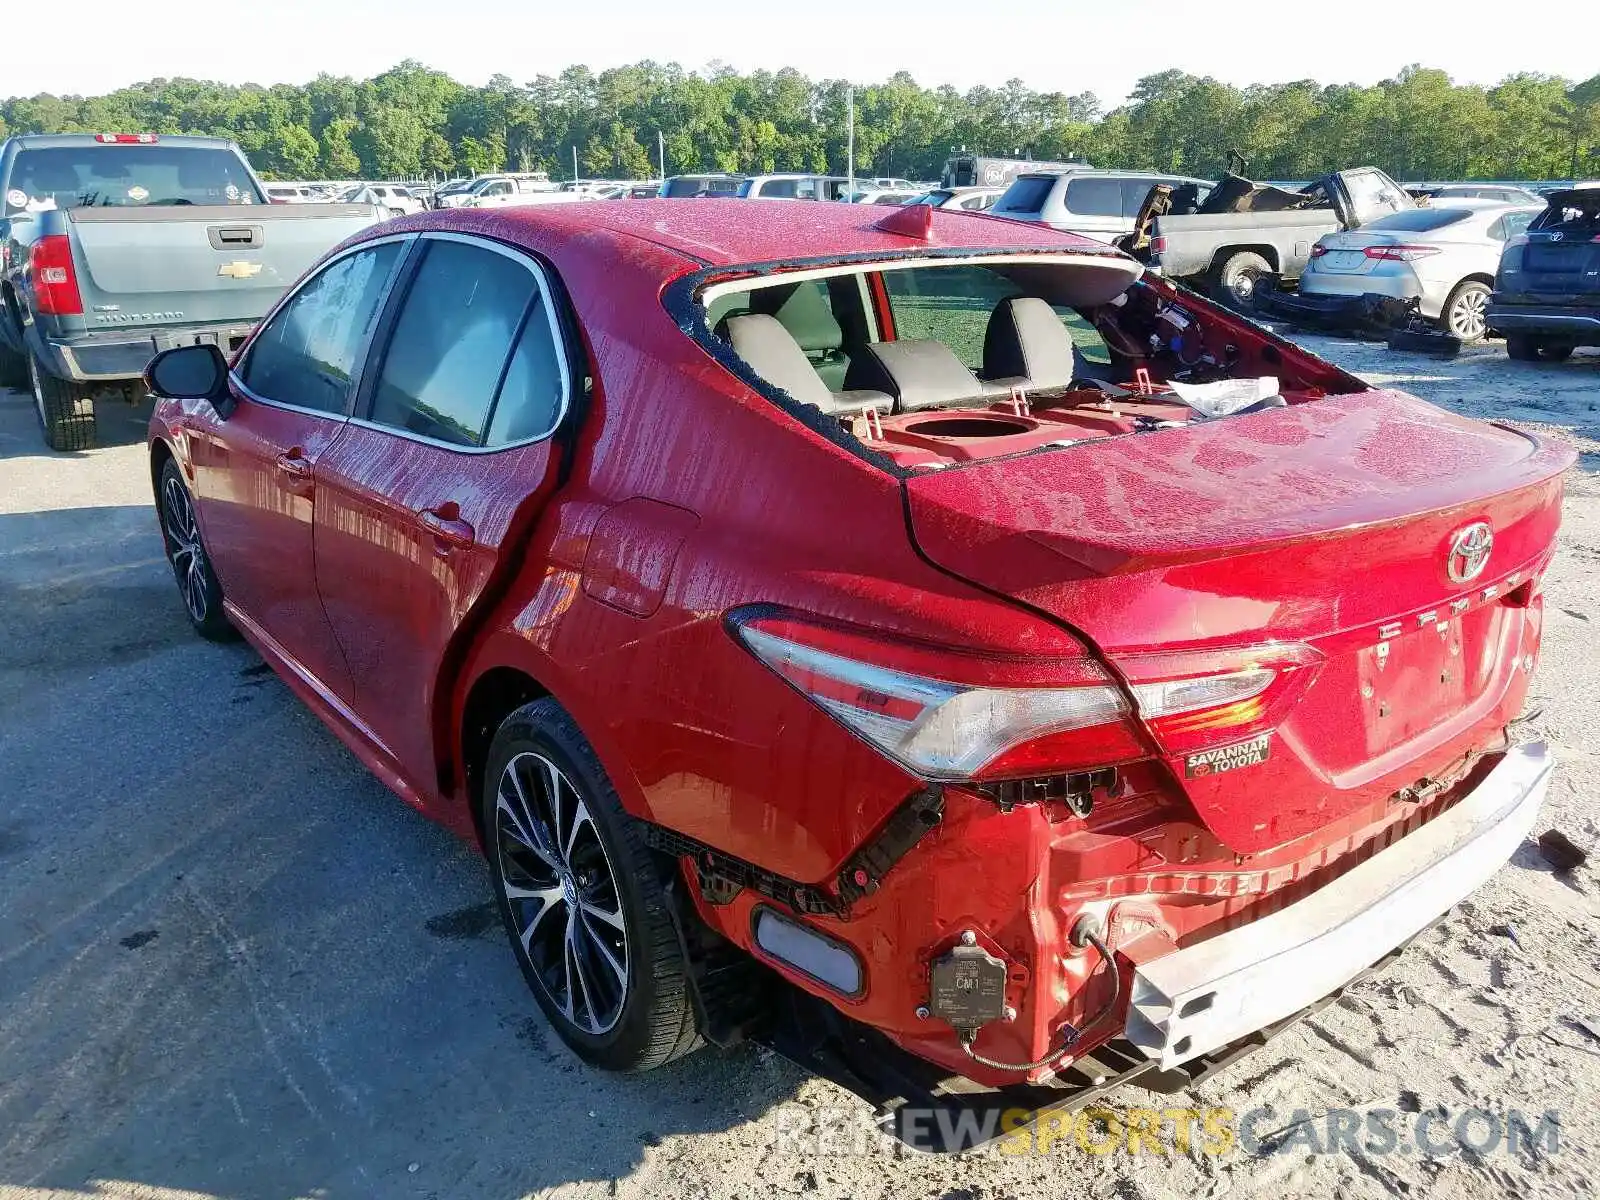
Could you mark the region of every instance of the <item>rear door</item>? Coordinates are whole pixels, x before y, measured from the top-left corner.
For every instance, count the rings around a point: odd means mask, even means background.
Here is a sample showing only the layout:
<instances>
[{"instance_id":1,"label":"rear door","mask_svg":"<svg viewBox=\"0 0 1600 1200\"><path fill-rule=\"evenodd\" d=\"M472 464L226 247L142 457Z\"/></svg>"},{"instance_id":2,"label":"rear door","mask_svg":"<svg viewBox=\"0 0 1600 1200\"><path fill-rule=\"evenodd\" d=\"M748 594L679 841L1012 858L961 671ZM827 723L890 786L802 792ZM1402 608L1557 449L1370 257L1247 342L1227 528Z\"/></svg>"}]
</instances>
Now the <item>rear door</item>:
<instances>
[{"instance_id":1,"label":"rear door","mask_svg":"<svg viewBox=\"0 0 1600 1200\"><path fill-rule=\"evenodd\" d=\"M334 696L349 701L351 680L316 591L313 550L314 468L344 430L373 325L402 254L403 242L390 241L357 248L328 263L275 312L251 343L229 381L235 406L225 421L208 407L196 407L186 419L201 519L216 571L229 601L294 666Z\"/></svg>"},{"instance_id":2,"label":"rear door","mask_svg":"<svg viewBox=\"0 0 1600 1200\"><path fill-rule=\"evenodd\" d=\"M316 574L323 605L353 675L356 699L369 728L404 777L426 791L435 777L434 688L447 648L498 570L503 549L531 519L555 482L555 430L568 410L572 378L550 281L540 263L495 243L453 235L425 235L385 317L350 428L316 463Z\"/></svg>"},{"instance_id":3,"label":"rear door","mask_svg":"<svg viewBox=\"0 0 1600 1200\"><path fill-rule=\"evenodd\" d=\"M1132 228L1132 219L1124 216L1123 180L1117 177L1076 175L1069 177L1063 196L1066 212L1064 226L1068 230L1108 243Z\"/></svg>"}]
</instances>

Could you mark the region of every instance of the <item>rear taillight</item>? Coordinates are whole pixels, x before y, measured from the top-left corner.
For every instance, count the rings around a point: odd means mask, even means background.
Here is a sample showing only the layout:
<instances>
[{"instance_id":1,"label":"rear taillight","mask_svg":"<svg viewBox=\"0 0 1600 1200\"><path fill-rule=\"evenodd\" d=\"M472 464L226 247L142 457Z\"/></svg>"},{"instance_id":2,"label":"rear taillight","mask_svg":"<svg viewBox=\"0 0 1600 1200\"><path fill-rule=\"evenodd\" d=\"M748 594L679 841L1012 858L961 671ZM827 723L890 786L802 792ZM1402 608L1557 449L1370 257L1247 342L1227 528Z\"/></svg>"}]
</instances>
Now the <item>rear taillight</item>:
<instances>
[{"instance_id":1,"label":"rear taillight","mask_svg":"<svg viewBox=\"0 0 1600 1200\"><path fill-rule=\"evenodd\" d=\"M157 144L159 140L158 135L147 133L138 134L116 133L102 133L94 136L97 142L103 144Z\"/></svg>"},{"instance_id":2,"label":"rear taillight","mask_svg":"<svg viewBox=\"0 0 1600 1200\"><path fill-rule=\"evenodd\" d=\"M1141 656L1116 665L1128 672L1132 695L1088 656L1029 662L1026 669L957 651L901 643L785 616L762 615L732 623L737 636L759 660L851 731L918 776L932 780L1000 781L1116 765L1149 755L1135 713L1170 754L1205 745L1222 745L1260 730L1281 715L1286 697L1302 689L1285 687L1289 677L1321 658L1308 648L1274 646L1247 652Z\"/></svg>"},{"instance_id":3,"label":"rear taillight","mask_svg":"<svg viewBox=\"0 0 1600 1200\"><path fill-rule=\"evenodd\" d=\"M1437 254L1441 251L1439 247L1408 245L1375 245L1366 247L1363 252L1367 258L1378 260L1409 262Z\"/></svg>"},{"instance_id":4,"label":"rear taillight","mask_svg":"<svg viewBox=\"0 0 1600 1200\"><path fill-rule=\"evenodd\" d=\"M1255 647L1209 651L1184 651L1117 658L1116 663L1130 685L1141 718L1163 750L1175 756L1225 744L1277 727L1287 710L1312 682L1324 657L1314 649L1301 643L1271 643Z\"/></svg>"},{"instance_id":5,"label":"rear taillight","mask_svg":"<svg viewBox=\"0 0 1600 1200\"><path fill-rule=\"evenodd\" d=\"M1311 248L1310 255L1311 258L1319 258L1325 255L1329 252L1328 247L1318 243Z\"/></svg>"},{"instance_id":6,"label":"rear taillight","mask_svg":"<svg viewBox=\"0 0 1600 1200\"><path fill-rule=\"evenodd\" d=\"M31 247L29 267L35 298L35 308L39 313L59 316L82 315L83 308L72 256L70 239L65 234L41 236Z\"/></svg>"},{"instance_id":7,"label":"rear taillight","mask_svg":"<svg viewBox=\"0 0 1600 1200\"><path fill-rule=\"evenodd\" d=\"M1167 243L1165 236L1157 236L1151 239L1149 250L1152 256L1158 257L1165 252Z\"/></svg>"},{"instance_id":8,"label":"rear taillight","mask_svg":"<svg viewBox=\"0 0 1600 1200\"><path fill-rule=\"evenodd\" d=\"M1025 668L965 653L901 642L784 616L761 616L733 621L735 634L756 658L851 731L916 775L931 780L991 779L1036 774L1042 766L1057 769L1110 765L1146 754L1130 723L1131 709L1123 692L1104 670L1088 658L1051 660L1046 668L1055 686L1014 686L1041 677L1037 662Z\"/></svg>"}]
</instances>

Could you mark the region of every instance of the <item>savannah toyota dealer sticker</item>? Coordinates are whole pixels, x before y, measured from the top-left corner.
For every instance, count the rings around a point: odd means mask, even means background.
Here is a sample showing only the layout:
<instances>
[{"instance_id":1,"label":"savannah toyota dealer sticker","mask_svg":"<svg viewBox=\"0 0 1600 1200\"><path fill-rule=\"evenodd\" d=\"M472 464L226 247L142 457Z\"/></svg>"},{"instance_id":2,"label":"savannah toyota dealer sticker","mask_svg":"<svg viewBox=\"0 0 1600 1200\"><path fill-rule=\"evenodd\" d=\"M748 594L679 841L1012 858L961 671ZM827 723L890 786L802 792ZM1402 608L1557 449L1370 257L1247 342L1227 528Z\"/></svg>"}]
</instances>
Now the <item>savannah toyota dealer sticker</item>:
<instances>
[{"instance_id":1,"label":"savannah toyota dealer sticker","mask_svg":"<svg viewBox=\"0 0 1600 1200\"><path fill-rule=\"evenodd\" d=\"M1262 734L1248 741L1189 755L1185 761L1185 774L1187 778L1200 778L1261 764L1269 758L1270 734Z\"/></svg>"}]
</instances>

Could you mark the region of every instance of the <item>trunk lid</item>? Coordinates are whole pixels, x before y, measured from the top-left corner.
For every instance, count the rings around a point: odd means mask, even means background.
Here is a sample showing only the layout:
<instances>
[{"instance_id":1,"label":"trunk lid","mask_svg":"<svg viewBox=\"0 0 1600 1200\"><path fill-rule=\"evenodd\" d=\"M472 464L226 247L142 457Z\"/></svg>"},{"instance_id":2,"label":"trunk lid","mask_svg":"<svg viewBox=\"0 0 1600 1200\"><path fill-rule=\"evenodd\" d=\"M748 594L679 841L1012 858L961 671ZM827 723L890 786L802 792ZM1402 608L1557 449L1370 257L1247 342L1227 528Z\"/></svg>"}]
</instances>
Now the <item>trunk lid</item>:
<instances>
[{"instance_id":1,"label":"trunk lid","mask_svg":"<svg viewBox=\"0 0 1600 1200\"><path fill-rule=\"evenodd\" d=\"M92 330L258 320L296 279L333 246L379 219L369 205L301 205L80 208L67 211L78 258L78 277L86 321Z\"/></svg>"},{"instance_id":2,"label":"trunk lid","mask_svg":"<svg viewBox=\"0 0 1600 1200\"><path fill-rule=\"evenodd\" d=\"M1309 646L1316 658L1262 743L1218 733L1209 759L1192 745L1162 753L1201 819L1231 848L1246 854L1282 844L1424 779L1461 754L1463 739L1506 723L1502 710L1520 703L1523 659L1537 642L1539 608L1528 582L1549 562L1560 514L1560 474L1574 457L1569 450L1510 429L1469 421L1399 393L1362 392L1181 428L1138 434L912 477L906 485L913 534L924 555L955 574L1018 599L1071 625L1098 646L1113 669L1131 677L1152 654L1255 652L1289 643ZM1490 526L1494 540L1480 574L1452 577L1454 539L1480 521Z\"/></svg>"}]
</instances>

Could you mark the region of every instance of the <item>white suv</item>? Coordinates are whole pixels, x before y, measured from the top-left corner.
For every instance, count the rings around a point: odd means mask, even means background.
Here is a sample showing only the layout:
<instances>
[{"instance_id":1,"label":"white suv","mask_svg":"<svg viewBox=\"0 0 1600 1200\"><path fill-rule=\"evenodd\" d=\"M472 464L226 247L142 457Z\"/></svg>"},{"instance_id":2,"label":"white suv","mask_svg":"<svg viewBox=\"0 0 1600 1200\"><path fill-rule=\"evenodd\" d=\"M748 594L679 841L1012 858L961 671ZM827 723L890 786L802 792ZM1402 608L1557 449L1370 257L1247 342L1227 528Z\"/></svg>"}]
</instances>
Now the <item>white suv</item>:
<instances>
[{"instance_id":1,"label":"white suv","mask_svg":"<svg viewBox=\"0 0 1600 1200\"><path fill-rule=\"evenodd\" d=\"M1023 221L1033 221L1109 243L1132 230L1140 208L1153 185L1163 183L1177 187L1187 184L1197 185L1199 200L1210 192L1211 182L1186 177L1144 172L1085 169L1068 172L1030 173L1019 175L988 211L993 215Z\"/></svg>"}]
</instances>

